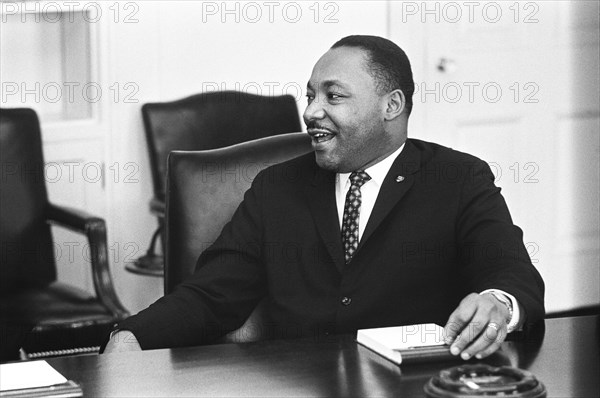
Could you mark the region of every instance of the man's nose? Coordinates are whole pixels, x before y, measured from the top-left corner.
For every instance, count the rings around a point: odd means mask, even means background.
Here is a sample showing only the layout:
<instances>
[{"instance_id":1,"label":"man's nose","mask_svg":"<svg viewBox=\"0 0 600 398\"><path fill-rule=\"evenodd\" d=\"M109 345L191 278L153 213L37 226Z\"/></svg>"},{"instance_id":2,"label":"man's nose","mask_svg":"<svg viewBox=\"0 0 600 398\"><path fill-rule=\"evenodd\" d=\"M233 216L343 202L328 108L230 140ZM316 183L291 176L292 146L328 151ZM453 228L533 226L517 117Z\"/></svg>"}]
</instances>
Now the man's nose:
<instances>
[{"instance_id":1,"label":"man's nose","mask_svg":"<svg viewBox=\"0 0 600 398\"><path fill-rule=\"evenodd\" d=\"M324 118L325 112L322 106L321 102L317 96L307 106L304 112L303 116L305 123L307 123L312 120L320 120Z\"/></svg>"}]
</instances>

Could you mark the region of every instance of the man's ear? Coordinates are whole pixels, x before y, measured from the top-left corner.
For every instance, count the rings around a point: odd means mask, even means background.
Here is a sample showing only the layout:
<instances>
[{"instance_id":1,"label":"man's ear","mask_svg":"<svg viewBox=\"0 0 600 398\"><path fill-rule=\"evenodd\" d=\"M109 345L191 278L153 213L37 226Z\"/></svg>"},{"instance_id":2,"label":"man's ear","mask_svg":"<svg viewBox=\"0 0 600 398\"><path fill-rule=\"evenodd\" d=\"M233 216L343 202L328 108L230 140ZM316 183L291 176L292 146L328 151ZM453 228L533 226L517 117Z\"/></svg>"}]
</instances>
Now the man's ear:
<instances>
[{"instance_id":1,"label":"man's ear","mask_svg":"<svg viewBox=\"0 0 600 398\"><path fill-rule=\"evenodd\" d=\"M384 120L390 121L401 115L404 110L406 102L404 94L400 89L396 89L389 93L388 92L387 99L386 108L384 114Z\"/></svg>"}]
</instances>

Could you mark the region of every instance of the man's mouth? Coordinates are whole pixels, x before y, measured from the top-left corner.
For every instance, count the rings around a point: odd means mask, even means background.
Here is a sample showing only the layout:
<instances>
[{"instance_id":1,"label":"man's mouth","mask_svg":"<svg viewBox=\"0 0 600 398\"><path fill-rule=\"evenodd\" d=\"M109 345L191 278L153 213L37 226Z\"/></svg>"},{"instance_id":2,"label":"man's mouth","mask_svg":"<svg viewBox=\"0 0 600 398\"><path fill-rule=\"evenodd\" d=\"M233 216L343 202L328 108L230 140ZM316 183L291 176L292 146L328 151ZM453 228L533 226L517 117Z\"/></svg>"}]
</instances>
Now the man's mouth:
<instances>
[{"instance_id":1,"label":"man's mouth","mask_svg":"<svg viewBox=\"0 0 600 398\"><path fill-rule=\"evenodd\" d=\"M329 141L335 137L335 134L328 130L324 129L310 129L309 128L308 133L311 137L313 141L313 143L317 144Z\"/></svg>"}]
</instances>

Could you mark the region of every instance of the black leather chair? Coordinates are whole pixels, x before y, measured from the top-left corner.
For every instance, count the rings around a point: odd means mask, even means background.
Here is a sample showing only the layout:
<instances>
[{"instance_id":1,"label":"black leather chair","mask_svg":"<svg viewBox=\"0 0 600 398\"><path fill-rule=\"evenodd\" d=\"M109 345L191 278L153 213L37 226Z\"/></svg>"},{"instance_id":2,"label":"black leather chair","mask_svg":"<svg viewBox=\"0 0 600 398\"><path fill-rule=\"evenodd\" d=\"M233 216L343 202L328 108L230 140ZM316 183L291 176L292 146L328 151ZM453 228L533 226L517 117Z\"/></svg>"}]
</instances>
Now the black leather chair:
<instances>
[{"instance_id":1,"label":"black leather chair","mask_svg":"<svg viewBox=\"0 0 600 398\"><path fill-rule=\"evenodd\" d=\"M1 156L0 225L1 256L0 261L0 361L19 359L19 351L28 358L35 358L97 351L107 332L115 322L126 317L128 313L119 300L114 290L109 270L105 221L100 218L49 203L44 178L44 166L40 127L36 113L30 109L0 109L0 152ZM75 287L56 281L56 269L50 224L58 225L86 235L91 249L91 263L95 297Z\"/></svg>"},{"instance_id":2,"label":"black leather chair","mask_svg":"<svg viewBox=\"0 0 600 398\"><path fill-rule=\"evenodd\" d=\"M166 206L166 246L164 291L168 294L178 284L194 272L198 256L212 242L217 238L223 227L231 218L257 173L267 166L282 162L312 151L309 136L304 133L295 133L263 138L219 149L192 152L178 151L172 152L168 159L168 176ZM262 333L266 330L260 326L268 321L265 304L258 306L245 324L238 330L228 334L222 341L227 342L242 342L253 341L263 338Z\"/></svg>"},{"instance_id":3,"label":"black leather chair","mask_svg":"<svg viewBox=\"0 0 600 398\"><path fill-rule=\"evenodd\" d=\"M149 103L142 106L142 113L149 153L153 182L154 196L150 203L150 210L158 219L158 228L154 234L148 253L134 264L128 266L127 270L145 274L162 275L162 258L154 254L154 246L163 228L165 208L165 186L167 158L172 150L208 150L232 145L242 142L275 135L301 131L301 124L295 99L291 95L277 96L261 96L247 93L230 91L197 94L177 101L158 103Z\"/></svg>"}]
</instances>

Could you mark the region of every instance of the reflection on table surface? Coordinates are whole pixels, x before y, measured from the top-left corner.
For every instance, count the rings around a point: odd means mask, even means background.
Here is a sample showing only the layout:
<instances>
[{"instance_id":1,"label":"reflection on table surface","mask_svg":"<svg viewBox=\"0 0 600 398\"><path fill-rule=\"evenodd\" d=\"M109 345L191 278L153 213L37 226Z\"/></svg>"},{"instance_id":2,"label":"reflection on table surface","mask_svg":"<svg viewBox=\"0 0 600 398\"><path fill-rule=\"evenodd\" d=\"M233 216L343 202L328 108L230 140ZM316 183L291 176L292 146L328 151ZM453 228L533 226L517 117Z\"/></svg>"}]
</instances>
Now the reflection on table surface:
<instances>
[{"instance_id":1,"label":"reflection on table surface","mask_svg":"<svg viewBox=\"0 0 600 398\"><path fill-rule=\"evenodd\" d=\"M85 396L337 396L423 396L423 385L441 370L461 362L429 363L397 366L356 343L353 336L344 335L315 339L262 341L257 343L217 345L93 356L62 358L49 360L50 364L68 378L81 383ZM548 319L536 329L514 341L504 343L500 352L482 361L494 365L511 365L532 371L547 388L549 397L599 396L599 316Z\"/></svg>"}]
</instances>

